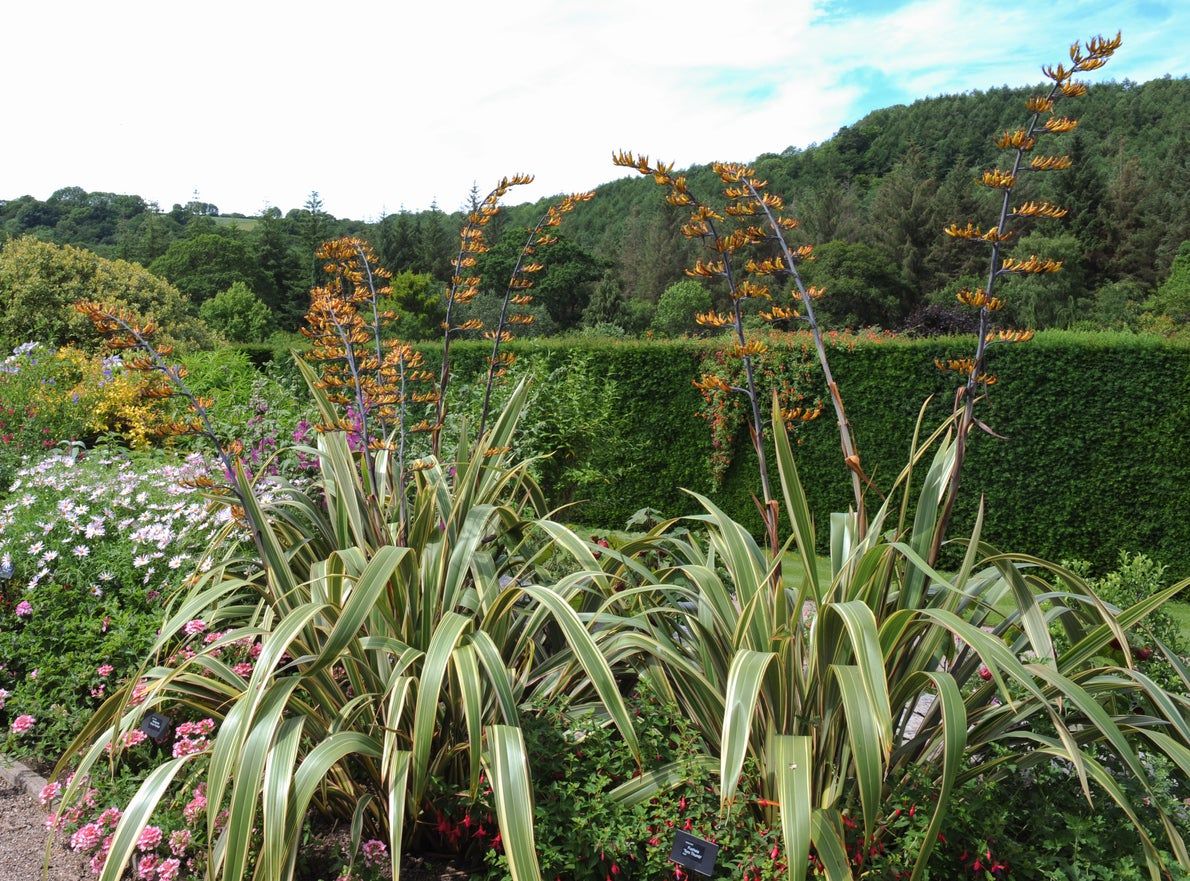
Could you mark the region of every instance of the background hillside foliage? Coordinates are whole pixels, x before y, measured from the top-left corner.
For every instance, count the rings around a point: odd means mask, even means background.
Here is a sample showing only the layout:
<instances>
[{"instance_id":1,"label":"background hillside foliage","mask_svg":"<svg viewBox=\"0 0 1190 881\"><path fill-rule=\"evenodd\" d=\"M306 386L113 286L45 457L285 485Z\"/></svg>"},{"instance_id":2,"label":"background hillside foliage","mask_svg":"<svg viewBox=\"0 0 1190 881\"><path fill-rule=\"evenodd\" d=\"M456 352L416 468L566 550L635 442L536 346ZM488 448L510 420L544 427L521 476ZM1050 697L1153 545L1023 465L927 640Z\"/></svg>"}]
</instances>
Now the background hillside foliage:
<instances>
[{"instance_id":1,"label":"background hillside foliage","mask_svg":"<svg viewBox=\"0 0 1190 881\"><path fill-rule=\"evenodd\" d=\"M942 226L957 217L979 216L980 195L972 183L996 155L990 134L1019 124L1020 102L1033 88L1006 88L926 99L873 112L819 145L764 155L755 160L756 172L793 206L803 240L817 244L822 261L814 280L835 294L823 307L834 326L878 326L926 333L963 330L953 299L957 276L981 273L982 253L939 235ZM1064 221L1041 226L1028 238L1037 251L1067 261L1059 276L1019 281L1008 297L1015 321L1040 327L1172 330L1186 319L1185 301L1163 288L1180 247L1190 236L1190 80L1166 78L1143 83L1098 83L1080 105L1080 128L1062 139L1074 168L1046 176L1039 196L1073 209ZM452 213L439 209L391 214L374 223L335 218L324 211L317 192L299 209L265 209L258 217L218 216L218 208L197 198L166 210L137 196L95 193L68 186L42 201L26 195L0 202L0 238L30 234L44 241L85 247L104 257L138 262L169 281L197 305L240 281L269 308L279 329L295 329L320 270L312 255L319 242L343 234L370 239L386 269L424 279L404 282L409 336L434 336L437 304L416 296L419 286L448 280L461 212L479 198L476 189ZM600 186L595 199L578 207L544 261L549 269L537 285L541 316L536 332L546 334L599 325L637 334L649 327L662 292L682 278L691 246L677 231L682 218L658 199L648 180L625 178ZM493 296L502 292L502 267L514 259L523 227L539 216L548 200L507 208L492 225L487 266ZM715 192L715 178L702 165L686 170L694 192Z\"/></svg>"}]
</instances>

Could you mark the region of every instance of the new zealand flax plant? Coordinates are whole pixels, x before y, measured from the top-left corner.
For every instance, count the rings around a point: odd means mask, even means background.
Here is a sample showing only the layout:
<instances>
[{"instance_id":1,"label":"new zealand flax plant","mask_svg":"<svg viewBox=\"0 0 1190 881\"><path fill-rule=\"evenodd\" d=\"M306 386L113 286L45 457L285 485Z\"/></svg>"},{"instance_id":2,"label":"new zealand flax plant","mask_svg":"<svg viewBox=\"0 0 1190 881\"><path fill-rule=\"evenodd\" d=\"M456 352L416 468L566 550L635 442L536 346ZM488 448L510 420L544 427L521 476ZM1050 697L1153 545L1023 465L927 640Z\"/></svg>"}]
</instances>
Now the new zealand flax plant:
<instances>
[{"instance_id":1,"label":"new zealand flax plant","mask_svg":"<svg viewBox=\"0 0 1190 881\"><path fill-rule=\"evenodd\" d=\"M781 562L707 498L696 496L704 513L689 519L704 528L676 535L671 520L631 546L603 550L602 563L626 588L611 593L598 612L607 629L600 641L613 659L629 653L643 678L677 705L699 733L708 756L718 761L723 809L737 800L741 772L750 757L761 774L756 810L783 833L782 876L794 881L811 873L833 879L857 878L856 852L897 846L891 796L907 778L930 780L936 800L916 850L911 879L924 878L956 786L1007 774L1004 755L1011 754L1019 768L1060 761L1088 799L1110 797L1133 823L1153 881L1169 859L1190 868L1178 818L1160 808L1144 756L1160 754L1190 776L1190 669L1168 646L1159 646L1179 679L1180 689L1168 692L1134 666L1127 633L1190 583L1189 578L1124 610L1107 606L1078 574L1030 555L1002 552L983 539L981 508L957 572L942 573L926 562L955 456L950 419L924 440L919 425L908 461L860 539L851 515L830 515L830 576L817 572L814 520L800 481L788 432L775 403L772 419L779 486L791 532L782 549L796 548L796 559ZM1152 802L1132 802L1120 783L1126 777ZM627 569L629 564L650 568L648 577Z\"/></svg>"},{"instance_id":2,"label":"new zealand flax plant","mask_svg":"<svg viewBox=\"0 0 1190 881\"><path fill-rule=\"evenodd\" d=\"M1007 276L1056 273L1062 270L1062 262L1036 255L1020 258L1006 254L1024 222L1064 218L1070 209L1043 201L1021 200L1026 179L1031 174L1071 168L1071 157L1061 154L1041 154L1033 152L1043 139L1075 130L1078 120L1056 113L1060 102L1087 94L1087 84L1073 80L1074 75L1102 68L1122 43L1121 33L1110 39L1097 36L1082 44L1075 42L1069 49L1070 65L1044 66L1041 71L1052 84L1046 93L1032 96L1024 104L1029 115L1025 126L997 136L995 145L1009 154L1011 167L986 170L979 182L999 194L998 221L987 229L969 220L964 227L953 223L943 230L947 236L989 246L990 252L987 278L982 290L962 289L956 295L960 303L977 311L979 323L975 351L972 357L935 362L940 369L957 373L965 378L955 394L956 427L955 462L929 558L931 562L937 559L958 495L970 434L974 427L991 432L974 414L980 391L996 383L997 376L987 371L988 348L999 344L1027 342L1033 335L1030 330L993 329L993 318L1006 304L997 294L1000 280Z\"/></svg>"},{"instance_id":3,"label":"new zealand flax plant","mask_svg":"<svg viewBox=\"0 0 1190 881\"><path fill-rule=\"evenodd\" d=\"M1074 126L1065 116L1038 123L1058 92L1070 97L1084 91L1062 67L1046 71L1056 84L1050 96L1030 101L1035 116L1027 129L1002 139L1019 152L1012 172L989 172L988 184L1005 190L1001 224L977 236L993 246L990 283L984 294L964 293L983 314L977 359L962 366L972 387L955 413L923 441L920 418L907 463L864 529L860 487L867 479L854 461L857 512L830 515L830 579L818 575L814 521L801 485L781 404L774 396L771 421L780 485L792 534L778 550L796 549L798 565L788 565L774 549L774 518L767 520L770 549L763 550L746 529L701 495L703 533L670 534L674 521L659 525L640 543L605 552L609 569L660 554L665 563L608 600L601 611L622 646L632 646L650 684L672 698L699 729L709 756L718 758L723 806L733 803L746 758L759 766L762 791L755 808L783 830L785 877L851 878L862 865L848 849L848 824L862 830L857 852L891 843L889 795L911 774L932 780L936 799L910 877L924 877L956 784L1006 774L1003 747L1016 754L1018 767L1061 761L1089 800L1094 791L1115 801L1136 828L1150 877L1160 879L1170 859L1188 870L1190 860L1177 820L1158 805L1144 756L1159 753L1190 776L1190 670L1168 646L1160 646L1182 687L1168 692L1134 667L1127 632L1188 585L1189 579L1123 610L1107 606L1075 572L1028 555L1001 552L982 538L982 504L955 574L934 568L935 542L945 532L975 387L986 381L982 366L994 281L1004 272L1051 271L1044 259L1000 259L1008 216L1056 216L1058 209L1033 201L1008 212L1013 181L1040 128L1054 133ZM775 240L780 260L753 260L752 271L780 270L792 277L808 316L812 300L795 273L800 254L785 244L778 196L764 195L750 168L713 165L736 201L726 213L746 218L764 214L769 229L746 227L730 240L711 225L723 218L696 201L669 166L618 153L615 161L651 175L670 190L670 203L695 206L685 234L707 238L718 257L695 266L695 275L728 279L734 305L741 297L731 258L740 249ZM1076 71L1095 69L1120 43L1095 38L1071 53ZM740 357L762 355L745 341L736 315L702 315L702 324L735 329ZM1127 778L1153 799L1132 803L1118 781ZM1033 157L1030 169L1062 168L1062 157ZM758 393L749 378L755 438L759 436ZM1147 829L1154 824L1161 829L1165 856ZM840 406L840 431L848 431Z\"/></svg>"},{"instance_id":4,"label":"new zealand flax plant","mask_svg":"<svg viewBox=\"0 0 1190 881\"><path fill-rule=\"evenodd\" d=\"M229 505L254 538L248 546L231 530L209 550L210 569L196 571L168 608L157 642L136 677L101 706L56 771L77 761L76 781L63 793L66 804L86 791L81 782L111 746L111 762L120 762L127 734L150 712L197 714L217 721L212 744L163 762L147 777L125 810L110 846L100 881L120 879L144 827L177 778L204 784L207 802L205 872L220 881L293 879L310 819L349 823L355 850L363 837L387 842L393 877L399 879L402 850L427 834L435 817L432 798L442 792L478 801L489 792L513 878L537 880L529 767L519 724L522 706L558 697L599 708L636 754L637 738L591 613L604 594L590 590L591 579L612 590L600 573L546 580L539 563L559 550L589 564L579 537L550 520L526 462L511 463L506 452L528 395L522 382L487 431L472 443L463 438L450 468L430 456L409 465L409 499L401 488L407 382L427 379L408 347L374 333L378 273L364 244L346 239L323 247L330 281L312 295L308 328L321 374L298 358L320 416L317 448L301 448L319 461L319 475L307 486L274 481L265 494L248 476L236 450L214 437L231 483L207 482L212 504ZM186 395L183 377L152 349L148 331L95 303L83 308L118 347L144 349L147 368L160 369L179 394ZM221 659L230 646L251 645L254 659L249 670ZM213 639L187 635L199 619Z\"/></svg>"}]
</instances>

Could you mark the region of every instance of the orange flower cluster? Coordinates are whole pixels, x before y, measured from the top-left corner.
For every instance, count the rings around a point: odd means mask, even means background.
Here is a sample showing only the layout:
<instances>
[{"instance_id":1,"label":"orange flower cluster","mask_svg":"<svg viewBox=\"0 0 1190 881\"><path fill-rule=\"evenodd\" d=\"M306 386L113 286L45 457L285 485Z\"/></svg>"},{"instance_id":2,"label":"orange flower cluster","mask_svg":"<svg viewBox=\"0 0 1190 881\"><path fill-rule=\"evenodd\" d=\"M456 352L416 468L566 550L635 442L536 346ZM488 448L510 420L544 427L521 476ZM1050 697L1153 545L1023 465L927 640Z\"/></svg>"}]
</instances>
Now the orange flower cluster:
<instances>
[{"instance_id":1,"label":"orange flower cluster","mask_svg":"<svg viewBox=\"0 0 1190 881\"><path fill-rule=\"evenodd\" d=\"M396 448L385 436L388 423L402 420L404 408L409 403L427 404L437 402L437 392L414 390L434 381L434 374L424 369L422 355L398 339L385 338L383 324L396 318L395 313L379 309L380 299L389 293L389 272L378 265L376 256L367 241L347 236L324 243L317 252L328 278L326 284L313 288L305 326L300 332L313 342L307 358L321 364L319 385L333 404L355 408L360 418L379 420L380 433L367 439L371 448ZM334 424L318 424L320 431L344 431L345 419Z\"/></svg>"},{"instance_id":2,"label":"orange flower cluster","mask_svg":"<svg viewBox=\"0 0 1190 881\"><path fill-rule=\"evenodd\" d=\"M1012 219L1062 219L1069 210L1044 201L1026 201L1009 211L1013 193L1024 173L1060 170L1072 167L1070 157L1063 154L1029 155L1041 136L1071 132L1079 125L1076 119L1054 113L1058 101L1086 94L1086 85L1072 80L1073 74L1101 68L1122 43L1121 34L1113 38L1094 37L1084 44L1076 43L1070 47L1070 68L1063 64L1043 67L1043 74L1054 82L1048 94L1031 96L1024 102L1030 117L1027 126L1000 134L995 141L997 148L1014 151L1010 169L993 168L982 173L981 184L1003 192L999 223L986 229L970 221L964 226L951 224L942 230L948 237L991 244L992 251L988 285L984 292L964 290L957 294L958 302L979 310L981 327L977 352L967 371L972 384L982 372L984 348L989 341L1024 342L1033 336L1028 331L988 331L988 315L1003 308L1003 301L993 295L996 280L1004 274L1042 274L1058 272L1063 267L1060 261L1031 255L1025 260L1002 255L1002 248L1017 235L1009 226Z\"/></svg>"},{"instance_id":3,"label":"orange flower cluster","mask_svg":"<svg viewBox=\"0 0 1190 881\"><path fill-rule=\"evenodd\" d=\"M782 233L798 228L798 219L784 215L786 205L783 197L767 191L768 182L757 177L754 169L743 163L714 162L710 168L722 181L725 206L719 211L698 200L690 191L685 175L675 174L673 163L653 162L646 156L620 150L613 154L613 163L653 177L655 182L668 190L666 200L669 204L690 208L689 219L679 228L686 238L702 240L716 256L710 259L698 258L685 275L705 281L724 281L732 306L731 312L708 311L694 316L698 325L715 330L734 330L734 343L724 354L744 361L746 372L751 374L753 360L764 354L764 344L746 339L740 304L748 300L772 300L771 286L760 282L759 277L770 277L783 282L793 276L797 264L813 259L813 248L809 245L787 248ZM769 323L786 323L803 319L805 314L792 303L776 303L758 314ZM749 375L748 388L735 388L717 377L707 376L694 384L705 393L738 390L754 398L756 392ZM821 287L804 291L807 301L823 295ZM778 253L758 254L754 251L776 245L782 246Z\"/></svg>"},{"instance_id":4,"label":"orange flower cluster","mask_svg":"<svg viewBox=\"0 0 1190 881\"><path fill-rule=\"evenodd\" d=\"M116 351L138 350L144 354L126 356L123 360L125 369L145 374L145 379L136 390L137 396L146 401L164 402L178 395L186 399L186 408L194 418L177 418L164 410L157 411L153 422L146 426L146 434L160 439L189 434L206 433L205 415L211 401L189 394L182 381L188 373L184 367L167 363L164 359L172 355L172 347L165 345L155 348L150 341L159 328L152 320L143 320L127 310L91 301L81 301L74 304L74 308L89 319L96 330L103 336L108 347Z\"/></svg>"},{"instance_id":5,"label":"orange flower cluster","mask_svg":"<svg viewBox=\"0 0 1190 881\"><path fill-rule=\"evenodd\" d=\"M478 256L488 251L484 230L500 210L499 202L513 187L532 183L534 176L529 174L516 174L510 177L503 177L475 209L469 212L461 229L459 251L452 263L452 275L445 293L446 304L445 317L442 323L443 337L443 353L435 405L434 421L428 426L432 432L432 449L436 456L440 447L440 436L446 413L446 393L450 378L450 345L455 335L468 331L484 329L480 319L471 319L455 324L455 305L472 301L480 291L481 277L474 273ZM499 327L492 337L497 347L503 338L505 331Z\"/></svg>"},{"instance_id":6,"label":"orange flower cluster","mask_svg":"<svg viewBox=\"0 0 1190 881\"><path fill-rule=\"evenodd\" d=\"M529 327L536 319L531 313L509 313L509 306L523 307L530 305L534 298L526 292L534 287L534 276L546 267L534 258L539 248L554 244L559 239L549 231L560 226L565 216L573 211L578 205L594 198L594 191L566 195L557 203L550 205L534 227L529 230L527 238L519 254L506 288L497 327L484 333L484 337L492 341L493 346L489 361L479 433L481 437L488 419L493 384L496 378L504 375L515 360L513 353L500 351L501 344L514 338L509 326Z\"/></svg>"}]
</instances>

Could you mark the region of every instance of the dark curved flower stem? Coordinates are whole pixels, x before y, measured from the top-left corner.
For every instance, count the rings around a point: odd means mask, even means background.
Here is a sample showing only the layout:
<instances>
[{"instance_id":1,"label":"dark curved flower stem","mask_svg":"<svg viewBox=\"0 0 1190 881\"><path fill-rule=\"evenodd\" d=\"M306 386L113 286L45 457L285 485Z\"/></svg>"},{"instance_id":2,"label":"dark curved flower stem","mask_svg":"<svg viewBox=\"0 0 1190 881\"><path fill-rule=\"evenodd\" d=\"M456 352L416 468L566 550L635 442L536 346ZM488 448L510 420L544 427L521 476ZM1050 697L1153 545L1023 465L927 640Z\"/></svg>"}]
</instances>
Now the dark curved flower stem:
<instances>
[{"instance_id":1,"label":"dark curved flower stem","mask_svg":"<svg viewBox=\"0 0 1190 881\"><path fill-rule=\"evenodd\" d=\"M933 537L927 562L933 565L937 559L952 517L960 486L962 470L965 462L968 437L975 422L974 412L978 377L983 375L990 319L990 311L985 303L979 311L978 340L971 370L955 401L956 409L962 398L962 412L956 428L955 447L955 458L947 491ZM998 278L1002 275L1001 262L1002 237L1006 231L1010 217L1010 203L1026 150L1018 146L1016 150L1011 174L1014 181L1014 187L1004 189L997 227L997 239L992 242L988 274L985 286L985 294L988 299L992 298ZM1026 128L1026 137L1033 137L1038 131L1037 124L1042 113L1039 109L1033 113ZM1045 98L1052 102L1059 100L1060 83L1056 81Z\"/></svg>"},{"instance_id":2,"label":"dark curved flower stem","mask_svg":"<svg viewBox=\"0 0 1190 881\"><path fill-rule=\"evenodd\" d=\"M374 459L372 455L370 443L370 431L368 423L366 402L359 369L355 356L354 347L333 309L328 310L344 348L344 355L351 373L360 420L360 428L364 457L373 490L375 493L377 483Z\"/></svg>"},{"instance_id":3,"label":"dark curved flower stem","mask_svg":"<svg viewBox=\"0 0 1190 881\"><path fill-rule=\"evenodd\" d=\"M398 360L399 378L398 453L397 487L399 510L399 521L398 544L405 543L408 527L408 503L406 495L406 471L405 467L407 422L407 408L406 401L407 387L405 349L402 349Z\"/></svg>"},{"instance_id":4,"label":"dark curved flower stem","mask_svg":"<svg viewBox=\"0 0 1190 881\"><path fill-rule=\"evenodd\" d=\"M862 538L866 532L867 524L864 497L864 483L860 458L854 443L849 422L840 392L831 371L820 328L815 315L811 298L798 271L795 258L770 208L763 200L752 183L745 175L740 178L745 183L752 197L761 207L780 247L788 273L793 279L800 296L806 322L810 329L819 363L822 370L836 416L844 462L850 473L857 515L858 537Z\"/></svg>"},{"instance_id":5,"label":"dark curved flower stem","mask_svg":"<svg viewBox=\"0 0 1190 881\"><path fill-rule=\"evenodd\" d=\"M357 243L355 247L361 263L365 271L370 294L370 303L372 311L373 323L372 327L377 361L376 373L378 378L383 364L383 355L379 321L379 314L376 288L370 266L362 247ZM381 438L387 435L387 427L383 418L383 414L378 412L377 416L380 424Z\"/></svg>"},{"instance_id":6,"label":"dark curved flower stem","mask_svg":"<svg viewBox=\"0 0 1190 881\"><path fill-rule=\"evenodd\" d=\"M104 317L115 322L136 341L139 347L149 355L153 362L153 369L163 374L170 383L187 401L192 409L198 416L204 427L203 434L214 447L228 477L228 488L232 491L243 510L258 551L264 560L263 544L260 537L260 527L249 514L245 499L235 478L236 468L225 447L214 429L209 413L185 383L177 367L166 362L153 345L134 327L115 314L104 312Z\"/></svg>"},{"instance_id":7,"label":"dark curved flower stem","mask_svg":"<svg viewBox=\"0 0 1190 881\"><path fill-rule=\"evenodd\" d=\"M496 365L503 332L506 326L509 303L514 290L512 286L535 239L539 236L542 226L550 216L547 212L531 230L519 254L505 293L495 334L486 381L481 417L476 438L477 442L482 438L489 413L491 395L495 378Z\"/></svg>"},{"instance_id":8,"label":"dark curved flower stem","mask_svg":"<svg viewBox=\"0 0 1190 881\"><path fill-rule=\"evenodd\" d=\"M441 434L447 411L446 399L450 376L449 348L452 337L452 328L451 324L455 302L463 270L462 263L468 253L466 245L470 238L465 234L478 226L469 218L460 232L460 247L453 268L451 286L447 298L446 314L443 323L443 343L442 360L438 388L438 398L435 409L435 422L431 435L431 449L434 456L438 457L440 452ZM487 205L498 191L494 188L480 204Z\"/></svg>"},{"instance_id":9,"label":"dark curved flower stem","mask_svg":"<svg viewBox=\"0 0 1190 881\"><path fill-rule=\"evenodd\" d=\"M752 443L758 458L758 467L763 498L762 517L765 523L766 531L772 553L776 556L779 548L776 504L772 495L765 452L763 422L756 387L753 362L750 355L744 354L741 359L745 370L746 384L744 391L750 406ZM707 217L705 221L710 232L706 237L712 241L712 250L721 255L724 265L724 277L727 283L732 304L733 328L738 344L742 347L746 345L746 340L740 299L737 295L737 284L729 253L714 246L721 240L713 218ZM696 207L701 204L691 195L692 202Z\"/></svg>"}]
</instances>

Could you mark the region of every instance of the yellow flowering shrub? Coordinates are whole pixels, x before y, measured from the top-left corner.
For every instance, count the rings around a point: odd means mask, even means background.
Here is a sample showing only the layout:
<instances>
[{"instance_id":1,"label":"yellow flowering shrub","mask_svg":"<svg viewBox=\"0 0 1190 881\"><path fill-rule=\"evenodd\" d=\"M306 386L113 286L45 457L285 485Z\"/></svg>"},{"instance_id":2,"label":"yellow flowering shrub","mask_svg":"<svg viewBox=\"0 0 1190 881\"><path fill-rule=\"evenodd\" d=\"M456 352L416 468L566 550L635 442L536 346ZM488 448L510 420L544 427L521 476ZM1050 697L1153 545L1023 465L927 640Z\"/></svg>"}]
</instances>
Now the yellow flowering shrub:
<instances>
[{"instance_id":1,"label":"yellow flowering shrub","mask_svg":"<svg viewBox=\"0 0 1190 881\"><path fill-rule=\"evenodd\" d=\"M118 437L132 449L142 449L152 445L157 438L156 429L167 416L168 402L142 398L138 392L144 377L124 369L117 358L99 358L74 348L62 348L57 353L65 382L58 382L58 404L78 406L85 415L87 432L94 437L109 435Z\"/></svg>"}]
</instances>

